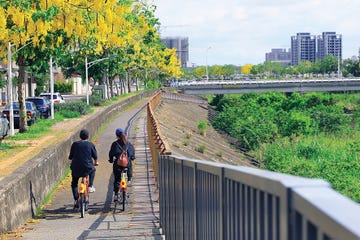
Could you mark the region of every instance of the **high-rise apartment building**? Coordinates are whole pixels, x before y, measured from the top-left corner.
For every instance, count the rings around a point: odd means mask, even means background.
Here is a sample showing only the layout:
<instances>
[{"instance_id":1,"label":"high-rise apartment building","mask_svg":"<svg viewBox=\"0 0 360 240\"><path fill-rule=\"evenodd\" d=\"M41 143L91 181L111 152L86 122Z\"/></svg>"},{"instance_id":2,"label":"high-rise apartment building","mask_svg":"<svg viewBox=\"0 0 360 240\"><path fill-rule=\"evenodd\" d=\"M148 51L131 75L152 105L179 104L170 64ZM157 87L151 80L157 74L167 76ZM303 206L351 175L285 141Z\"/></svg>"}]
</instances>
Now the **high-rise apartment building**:
<instances>
[{"instance_id":1,"label":"high-rise apartment building","mask_svg":"<svg viewBox=\"0 0 360 240\"><path fill-rule=\"evenodd\" d=\"M279 48L275 48L277 49L271 49L271 52L265 54L265 61L268 62L276 62L280 63L285 67L291 64L291 54L290 50L288 51L285 49Z\"/></svg>"},{"instance_id":2,"label":"high-rise apartment building","mask_svg":"<svg viewBox=\"0 0 360 240\"><path fill-rule=\"evenodd\" d=\"M336 34L336 32L323 32L322 35L317 36L317 50L318 56L316 56L320 59L324 59L327 55L331 54L336 57L339 57L339 59L342 59L342 35L340 34Z\"/></svg>"},{"instance_id":3,"label":"high-rise apartment building","mask_svg":"<svg viewBox=\"0 0 360 240\"><path fill-rule=\"evenodd\" d=\"M295 36L291 36L291 65L297 65L302 61L306 61L315 62L316 58L316 36L309 33L297 33L297 35Z\"/></svg>"},{"instance_id":4,"label":"high-rise apartment building","mask_svg":"<svg viewBox=\"0 0 360 240\"><path fill-rule=\"evenodd\" d=\"M168 48L175 48L176 50L176 52L181 63L181 67L184 68L188 66L189 60L189 41L188 37L164 37L166 38L161 38L161 42L163 42L166 46Z\"/></svg>"}]
</instances>

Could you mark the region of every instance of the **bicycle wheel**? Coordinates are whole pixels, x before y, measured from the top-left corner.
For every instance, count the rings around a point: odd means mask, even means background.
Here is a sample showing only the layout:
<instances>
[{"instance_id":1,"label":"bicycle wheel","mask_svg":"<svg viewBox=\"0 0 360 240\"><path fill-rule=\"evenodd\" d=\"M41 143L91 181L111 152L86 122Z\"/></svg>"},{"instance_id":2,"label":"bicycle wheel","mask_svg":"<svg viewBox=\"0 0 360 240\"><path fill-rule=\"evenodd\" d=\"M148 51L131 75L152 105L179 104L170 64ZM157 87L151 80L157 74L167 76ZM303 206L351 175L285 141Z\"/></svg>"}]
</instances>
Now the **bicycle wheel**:
<instances>
[{"instance_id":1,"label":"bicycle wheel","mask_svg":"<svg viewBox=\"0 0 360 240\"><path fill-rule=\"evenodd\" d=\"M90 200L88 199L90 199L90 195L88 194L86 194L86 196L85 201L86 199L85 204L85 211L88 211L89 204Z\"/></svg>"},{"instance_id":2,"label":"bicycle wheel","mask_svg":"<svg viewBox=\"0 0 360 240\"><path fill-rule=\"evenodd\" d=\"M80 196L79 200L80 210L81 218L84 218L86 205L85 198L83 193L81 193Z\"/></svg>"},{"instance_id":3,"label":"bicycle wheel","mask_svg":"<svg viewBox=\"0 0 360 240\"><path fill-rule=\"evenodd\" d=\"M114 208L113 213L116 213L116 209L118 201L115 201L114 204Z\"/></svg>"},{"instance_id":4,"label":"bicycle wheel","mask_svg":"<svg viewBox=\"0 0 360 240\"><path fill-rule=\"evenodd\" d=\"M122 204L122 210L125 211L125 207L126 197L126 192L123 188L121 192Z\"/></svg>"}]
</instances>

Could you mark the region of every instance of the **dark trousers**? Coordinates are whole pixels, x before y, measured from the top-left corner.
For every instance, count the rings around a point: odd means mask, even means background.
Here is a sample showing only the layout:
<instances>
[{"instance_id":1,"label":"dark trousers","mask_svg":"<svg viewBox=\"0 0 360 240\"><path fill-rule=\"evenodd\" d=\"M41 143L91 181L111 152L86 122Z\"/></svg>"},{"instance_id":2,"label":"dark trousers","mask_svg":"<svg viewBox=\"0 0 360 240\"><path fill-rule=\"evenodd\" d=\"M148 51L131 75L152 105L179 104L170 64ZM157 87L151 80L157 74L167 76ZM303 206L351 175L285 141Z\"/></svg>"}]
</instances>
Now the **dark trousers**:
<instances>
[{"instance_id":1,"label":"dark trousers","mask_svg":"<svg viewBox=\"0 0 360 240\"><path fill-rule=\"evenodd\" d=\"M78 182L81 177L85 177L86 175L84 176L80 176L73 173L72 174L72 179L71 186L74 199L75 200L79 199L78 198ZM95 176L95 168L88 174L89 178L89 187L92 186L93 186L93 184Z\"/></svg>"},{"instance_id":2,"label":"dark trousers","mask_svg":"<svg viewBox=\"0 0 360 240\"><path fill-rule=\"evenodd\" d=\"M124 168L118 166L115 161L115 163L113 165L114 183L113 190L115 194L117 194L119 190L121 178L121 173ZM127 173L128 180L129 182L132 178L132 161L129 161Z\"/></svg>"}]
</instances>

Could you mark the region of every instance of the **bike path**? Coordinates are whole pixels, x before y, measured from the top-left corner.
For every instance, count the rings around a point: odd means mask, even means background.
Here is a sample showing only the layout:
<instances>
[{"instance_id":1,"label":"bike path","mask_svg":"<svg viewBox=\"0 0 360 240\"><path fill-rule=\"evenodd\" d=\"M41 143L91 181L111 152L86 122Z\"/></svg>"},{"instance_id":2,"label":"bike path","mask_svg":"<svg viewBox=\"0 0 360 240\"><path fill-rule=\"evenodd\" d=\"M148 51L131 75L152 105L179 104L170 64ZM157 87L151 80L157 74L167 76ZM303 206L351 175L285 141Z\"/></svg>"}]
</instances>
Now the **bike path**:
<instances>
[{"instance_id":1,"label":"bike path","mask_svg":"<svg viewBox=\"0 0 360 240\"><path fill-rule=\"evenodd\" d=\"M136 106L121 113L111 121L101 133L97 137L96 141L94 142L98 152L99 160L99 165L97 168L94 184L96 191L90 195L90 204L89 209L84 218L80 218L80 212L74 212L72 195L70 185L71 177L67 177L55 193L50 203L45 208L39 221L32 223L26 227L32 229L23 233L21 239L133 239L162 239L159 228L159 216L158 193L155 188L155 180L150 152L148 147L146 125L146 102L145 100ZM113 184L112 165L108 161L108 152L112 143L115 139L115 129L119 127L126 128L127 123L139 112L141 112L133 127L129 128L128 139L135 145L136 159L134 169L133 184L129 189L130 195L129 202L124 213L119 210L113 213L114 205L112 200L113 194Z\"/></svg>"}]
</instances>

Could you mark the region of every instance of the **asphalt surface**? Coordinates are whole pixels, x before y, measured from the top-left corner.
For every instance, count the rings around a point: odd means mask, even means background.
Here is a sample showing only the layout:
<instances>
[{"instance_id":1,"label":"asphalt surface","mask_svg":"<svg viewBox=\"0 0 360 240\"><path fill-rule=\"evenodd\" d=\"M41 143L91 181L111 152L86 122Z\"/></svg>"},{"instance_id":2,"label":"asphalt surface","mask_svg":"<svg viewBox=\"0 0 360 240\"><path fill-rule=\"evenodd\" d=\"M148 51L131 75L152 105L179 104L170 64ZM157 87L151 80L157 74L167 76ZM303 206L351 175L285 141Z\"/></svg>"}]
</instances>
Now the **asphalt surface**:
<instances>
[{"instance_id":1,"label":"asphalt surface","mask_svg":"<svg viewBox=\"0 0 360 240\"><path fill-rule=\"evenodd\" d=\"M62 186L59 187L52 198L51 203L46 206L39 221L28 224L27 228L32 229L22 233L22 239L134 239L162 239L159 228L159 216L158 193L156 189L154 173L152 167L152 161L147 141L146 120L146 104L147 98L144 101L132 108L120 113L106 127L98 136L94 143L97 149L99 158L99 165L97 169L94 184L96 191L90 195L90 204L89 209L84 218L80 218L80 212L73 210L73 200L70 185L70 178L65 179ZM114 212L113 193L113 182L112 165L108 161L108 154L111 144L115 139L115 129L119 127L126 128L128 121L134 117L138 112L139 117L135 119L133 127L129 128L128 136L128 140L134 144L136 155L134 170L133 183L129 188L130 196L125 212L118 210Z\"/></svg>"}]
</instances>

